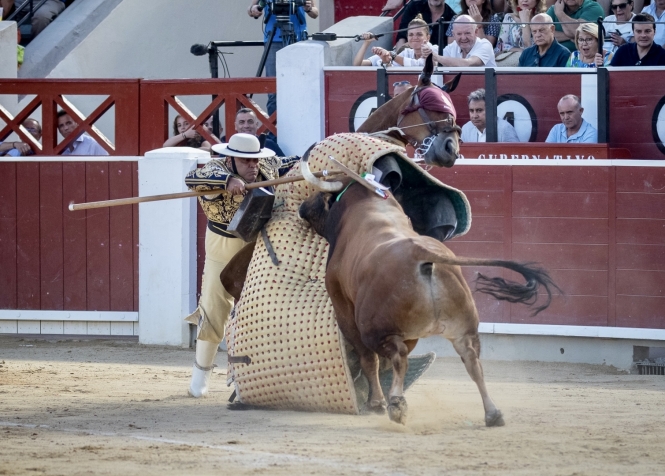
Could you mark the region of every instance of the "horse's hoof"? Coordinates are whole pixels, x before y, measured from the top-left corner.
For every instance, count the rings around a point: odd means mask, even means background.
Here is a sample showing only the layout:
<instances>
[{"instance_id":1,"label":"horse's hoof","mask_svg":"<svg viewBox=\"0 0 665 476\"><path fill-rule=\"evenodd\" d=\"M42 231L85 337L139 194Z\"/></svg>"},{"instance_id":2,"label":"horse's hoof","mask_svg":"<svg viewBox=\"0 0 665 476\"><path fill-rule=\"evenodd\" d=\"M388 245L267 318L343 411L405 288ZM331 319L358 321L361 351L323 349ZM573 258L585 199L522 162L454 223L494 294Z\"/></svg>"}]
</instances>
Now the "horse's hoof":
<instances>
[{"instance_id":1,"label":"horse's hoof","mask_svg":"<svg viewBox=\"0 0 665 476\"><path fill-rule=\"evenodd\" d=\"M378 414L382 415L386 413L387 402L384 400L375 400L373 401L368 401L365 405L363 412L367 414L369 413Z\"/></svg>"},{"instance_id":2,"label":"horse's hoof","mask_svg":"<svg viewBox=\"0 0 665 476\"><path fill-rule=\"evenodd\" d=\"M502 413L501 411L497 409L495 413L491 414L487 414L485 418L487 427L498 426L504 426L505 424Z\"/></svg>"},{"instance_id":3,"label":"horse's hoof","mask_svg":"<svg viewBox=\"0 0 665 476\"><path fill-rule=\"evenodd\" d=\"M399 396L395 396L390 398L390 404L388 405L388 409L389 417L391 421L405 425L406 421L407 411L407 403L404 397Z\"/></svg>"}]
</instances>

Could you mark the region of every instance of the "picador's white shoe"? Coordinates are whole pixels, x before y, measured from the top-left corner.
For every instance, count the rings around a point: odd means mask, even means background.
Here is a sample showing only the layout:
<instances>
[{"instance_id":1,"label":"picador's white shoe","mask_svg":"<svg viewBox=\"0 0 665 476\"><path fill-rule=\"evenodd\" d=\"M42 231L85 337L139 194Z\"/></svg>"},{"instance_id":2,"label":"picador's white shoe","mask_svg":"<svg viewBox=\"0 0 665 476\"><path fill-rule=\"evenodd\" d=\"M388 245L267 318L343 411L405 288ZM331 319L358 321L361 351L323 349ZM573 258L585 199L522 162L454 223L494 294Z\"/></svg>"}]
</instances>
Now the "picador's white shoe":
<instances>
[{"instance_id":1,"label":"picador's white shoe","mask_svg":"<svg viewBox=\"0 0 665 476\"><path fill-rule=\"evenodd\" d=\"M196 357L192 372L192 378L190 383L189 392L191 396L196 398L205 397L208 392L208 387L211 374L214 367L214 360L218 349L219 343L197 340L196 347Z\"/></svg>"}]
</instances>

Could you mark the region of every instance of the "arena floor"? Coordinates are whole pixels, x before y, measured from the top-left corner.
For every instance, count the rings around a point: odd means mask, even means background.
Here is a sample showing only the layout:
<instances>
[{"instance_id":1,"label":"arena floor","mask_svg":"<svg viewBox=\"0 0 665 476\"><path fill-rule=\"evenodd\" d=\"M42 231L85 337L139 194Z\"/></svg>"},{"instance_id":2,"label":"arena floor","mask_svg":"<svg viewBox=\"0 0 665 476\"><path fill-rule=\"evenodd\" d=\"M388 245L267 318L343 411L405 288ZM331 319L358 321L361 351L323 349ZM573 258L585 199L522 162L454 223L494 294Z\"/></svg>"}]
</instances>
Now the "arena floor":
<instances>
[{"instance_id":1,"label":"arena floor","mask_svg":"<svg viewBox=\"0 0 665 476\"><path fill-rule=\"evenodd\" d=\"M213 376L211 396L198 401L185 395L194 351L159 347L145 347L131 342L22 340L15 337L0 337L0 475L28 474L33 475L130 474L157 475L257 474L282 475L309 474L414 474L483 474L528 475L663 474L665 463L665 377L620 374L610 367L584 365L499 362L484 362L488 390L505 415L506 427L485 428L480 395L458 359L440 359L407 394L410 419L405 427L391 423L386 416L354 416L274 411L230 411L225 404L231 392L225 383L225 354L218 357L220 368Z\"/></svg>"}]
</instances>

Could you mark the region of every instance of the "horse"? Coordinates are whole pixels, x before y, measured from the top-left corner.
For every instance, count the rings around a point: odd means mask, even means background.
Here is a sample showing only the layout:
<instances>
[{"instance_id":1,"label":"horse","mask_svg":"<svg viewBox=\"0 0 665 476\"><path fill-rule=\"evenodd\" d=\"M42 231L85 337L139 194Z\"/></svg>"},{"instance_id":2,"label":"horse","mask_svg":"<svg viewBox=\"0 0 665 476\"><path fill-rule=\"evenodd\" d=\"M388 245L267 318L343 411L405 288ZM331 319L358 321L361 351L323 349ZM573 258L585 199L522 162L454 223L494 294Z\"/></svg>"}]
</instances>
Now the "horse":
<instances>
[{"instance_id":1,"label":"horse","mask_svg":"<svg viewBox=\"0 0 665 476\"><path fill-rule=\"evenodd\" d=\"M431 76L433 72L433 60L429 55L416 87L409 88L374 111L356 131L360 133L383 133L405 146L410 143L416 150L416 158L422 158L429 165L449 168L453 166L459 154L459 141L462 129L456 124L456 112L448 93L454 91L459 81L460 73L441 88L431 83Z\"/></svg>"}]
</instances>

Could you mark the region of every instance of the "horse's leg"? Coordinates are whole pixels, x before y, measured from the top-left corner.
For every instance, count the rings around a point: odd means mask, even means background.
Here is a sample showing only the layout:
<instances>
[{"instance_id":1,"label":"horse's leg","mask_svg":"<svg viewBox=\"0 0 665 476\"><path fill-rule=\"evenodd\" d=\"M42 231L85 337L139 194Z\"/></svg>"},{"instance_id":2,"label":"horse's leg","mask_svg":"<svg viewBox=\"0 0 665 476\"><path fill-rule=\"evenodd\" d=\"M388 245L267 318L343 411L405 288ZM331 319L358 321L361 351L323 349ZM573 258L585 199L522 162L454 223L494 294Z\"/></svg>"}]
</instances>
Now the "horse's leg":
<instances>
[{"instance_id":1,"label":"horse's leg","mask_svg":"<svg viewBox=\"0 0 665 476\"><path fill-rule=\"evenodd\" d=\"M380 350L381 354L391 359L393 367L393 379L389 394L389 400L388 411L390 419L397 423L406 424L407 404L404 396L404 381L408 365L408 358L409 348L402 338L398 336L392 335L383 340Z\"/></svg>"},{"instance_id":2,"label":"horse's leg","mask_svg":"<svg viewBox=\"0 0 665 476\"><path fill-rule=\"evenodd\" d=\"M501 411L497 408L490 397L485 385L482 367L479 359L480 351L480 343L477 331L462 335L458 337L449 339L464 363L469 374L478 387L484 406L486 426L501 426L505 425Z\"/></svg>"}]
</instances>

